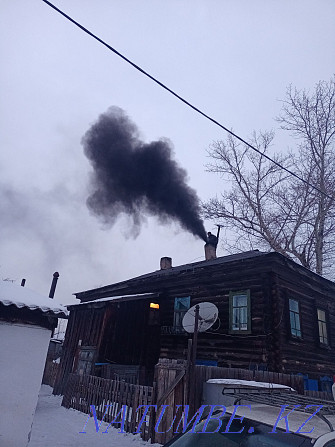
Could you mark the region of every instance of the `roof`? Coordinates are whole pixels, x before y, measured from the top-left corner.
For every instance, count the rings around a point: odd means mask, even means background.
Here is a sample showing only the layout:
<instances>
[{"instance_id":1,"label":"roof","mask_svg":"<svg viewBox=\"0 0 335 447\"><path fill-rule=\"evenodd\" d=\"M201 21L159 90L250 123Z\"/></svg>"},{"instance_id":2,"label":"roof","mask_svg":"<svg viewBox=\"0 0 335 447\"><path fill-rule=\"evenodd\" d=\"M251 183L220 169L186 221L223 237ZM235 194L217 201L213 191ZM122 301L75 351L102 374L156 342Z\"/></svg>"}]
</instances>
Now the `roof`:
<instances>
[{"instance_id":1,"label":"roof","mask_svg":"<svg viewBox=\"0 0 335 447\"><path fill-rule=\"evenodd\" d=\"M119 285L121 288L131 282L162 277L178 275L183 272L192 271L199 269L207 268L212 266L219 265L236 261L243 261L241 260L267 255L268 253L257 250L249 251L216 258L217 259L199 261L165 269L156 270L156 271L148 273L123 281L94 289L74 293L77 298L81 299L81 295L91 295L92 293L108 291L111 286L115 291Z\"/></svg>"},{"instance_id":2,"label":"roof","mask_svg":"<svg viewBox=\"0 0 335 447\"><path fill-rule=\"evenodd\" d=\"M335 283L309 270L296 262L277 252L264 252L257 250L244 252L230 255L216 258L217 259L199 261L165 269L161 269L119 282L97 288L75 293L76 297L84 302L91 301L102 298L110 297L123 294L123 296L138 291L139 293L156 292L154 284L160 281L166 282L170 280L196 274L223 266L227 264L235 265L235 263L239 263L238 269L242 268L244 262L249 263L254 259L267 260L270 267L270 261L279 260L289 266L294 271L302 274L306 277L313 278L318 281L321 281L333 290L335 290Z\"/></svg>"},{"instance_id":3,"label":"roof","mask_svg":"<svg viewBox=\"0 0 335 447\"><path fill-rule=\"evenodd\" d=\"M146 293L142 294L122 295L111 297L107 297L89 301L83 302L81 303L71 304L67 306L69 308L78 306L82 306L86 305L99 303L104 302L118 302L133 301L137 300L146 299L156 298L158 294L152 293Z\"/></svg>"},{"instance_id":4,"label":"roof","mask_svg":"<svg viewBox=\"0 0 335 447\"><path fill-rule=\"evenodd\" d=\"M179 273L182 271L192 270L211 266L215 265L219 265L231 262L238 261L245 259L254 258L254 257L263 256L268 253L257 250L249 251L226 256L210 260L205 260L169 268L170 269L163 269L159 270L146 274L140 276L132 279L142 279L149 278L154 276L158 276L171 275Z\"/></svg>"},{"instance_id":5,"label":"roof","mask_svg":"<svg viewBox=\"0 0 335 447\"><path fill-rule=\"evenodd\" d=\"M65 317L68 313L65 307L53 299L41 295L25 287L19 286L7 281L0 281L0 303L6 306L14 305L18 308L27 308L31 310L39 310L45 313L52 314L58 317Z\"/></svg>"}]
</instances>

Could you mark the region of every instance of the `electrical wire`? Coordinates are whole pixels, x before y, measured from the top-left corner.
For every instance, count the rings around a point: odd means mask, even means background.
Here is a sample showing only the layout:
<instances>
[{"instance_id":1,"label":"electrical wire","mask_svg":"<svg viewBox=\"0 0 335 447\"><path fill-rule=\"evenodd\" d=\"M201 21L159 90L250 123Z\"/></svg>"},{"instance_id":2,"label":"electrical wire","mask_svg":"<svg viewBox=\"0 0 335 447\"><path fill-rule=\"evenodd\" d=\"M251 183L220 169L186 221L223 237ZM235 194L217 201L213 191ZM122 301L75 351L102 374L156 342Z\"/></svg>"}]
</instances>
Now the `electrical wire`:
<instances>
[{"instance_id":1,"label":"electrical wire","mask_svg":"<svg viewBox=\"0 0 335 447\"><path fill-rule=\"evenodd\" d=\"M47 0L41 0L46 4L52 8L64 17L107 48L143 74L192 109L213 123L218 126L253 150L266 159L291 175L317 191L329 199L333 200L334 198L314 185L313 185L292 171L262 152L238 135L236 134L212 117L208 115L171 89L125 56L85 27Z\"/></svg>"}]
</instances>

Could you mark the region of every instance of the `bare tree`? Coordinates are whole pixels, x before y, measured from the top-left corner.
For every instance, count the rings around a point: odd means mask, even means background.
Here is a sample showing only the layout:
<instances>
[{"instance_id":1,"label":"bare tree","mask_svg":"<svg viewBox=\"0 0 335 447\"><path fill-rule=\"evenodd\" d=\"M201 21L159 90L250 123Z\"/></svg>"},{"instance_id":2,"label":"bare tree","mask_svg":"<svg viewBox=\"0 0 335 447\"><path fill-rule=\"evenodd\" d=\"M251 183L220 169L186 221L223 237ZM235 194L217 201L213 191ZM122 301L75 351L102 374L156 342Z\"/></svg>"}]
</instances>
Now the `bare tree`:
<instances>
[{"instance_id":1,"label":"bare tree","mask_svg":"<svg viewBox=\"0 0 335 447\"><path fill-rule=\"evenodd\" d=\"M302 182L231 136L227 140L214 142L208 151L212 161L207 167L210 172L215 172L231 182L231 189L226 191L219 197L213 198L203 205L205 217L214 219L234 231L235 237L233 245L243 249L250 248L273 249L300 262L304 266L321 274L328 272L335 254L335 77L329 82L319 82L312 94L289 87L278 121L283 129L288 130L299 142L296 152L291 151L284 155L271 155L274 160L293 171L307 183ZM270 149L274 136L273 132L265 132L253 135L252 144L263 154L270 155Z\"/></svg>"}]
</instances>

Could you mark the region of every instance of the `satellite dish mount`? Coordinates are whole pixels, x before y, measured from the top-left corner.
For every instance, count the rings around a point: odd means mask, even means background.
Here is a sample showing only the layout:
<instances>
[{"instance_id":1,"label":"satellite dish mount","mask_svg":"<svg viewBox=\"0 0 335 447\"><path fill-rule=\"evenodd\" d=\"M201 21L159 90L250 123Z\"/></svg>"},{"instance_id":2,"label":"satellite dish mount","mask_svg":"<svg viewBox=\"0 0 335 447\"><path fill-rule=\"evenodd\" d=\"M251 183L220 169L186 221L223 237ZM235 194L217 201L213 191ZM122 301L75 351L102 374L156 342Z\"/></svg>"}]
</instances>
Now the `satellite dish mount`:
<instances>
[{"instance_id":1,"label":"satellite dish mount","mask_svg":"<svg viewBox=\"0 0 335 447\"><path fill-rule=\"evenodd\" d=\"M205 332L215 323L218 317L218 308L213 303L207 302L202 302L191 307L186 313L182 321L182 325L185 331L189 333L193 333L193 338L192 345L190 345L192 339L189 339L188 352L188 367L190 382L189 389L189 393L193 393L195 389L195 367L197 347L198 332Z\"/></svg>"}]
</instances>

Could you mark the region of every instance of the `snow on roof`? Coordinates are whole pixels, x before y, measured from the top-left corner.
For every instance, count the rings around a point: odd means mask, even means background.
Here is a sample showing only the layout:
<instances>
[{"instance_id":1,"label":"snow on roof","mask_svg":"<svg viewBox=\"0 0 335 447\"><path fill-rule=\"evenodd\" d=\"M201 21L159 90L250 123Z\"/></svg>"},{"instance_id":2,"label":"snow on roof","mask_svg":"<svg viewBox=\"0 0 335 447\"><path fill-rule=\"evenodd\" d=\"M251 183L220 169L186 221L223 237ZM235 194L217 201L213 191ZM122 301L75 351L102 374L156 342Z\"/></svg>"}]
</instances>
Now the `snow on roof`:
<instances>
[{"instance_id":1,"label":"snow on roof","mask_svg":"<svg viewBox=\"0 0 335 447\"><path fill-rule=\"evenodd\" d=\"M0 281L0 303L6 306L13 305L19 308L28 308L32 310L40 309L43 312L49 312L61 317L69 314L65 307L53 299L41 295L25 287L19 286L7 281Z\"/></svg>"},{"instance_id":2,"label":"snow on roof","mask_svg":"<svg viewBox=\"0 0 335 447\"><path fill-rule=\"evenodd\" d=\"M153 293L144 293L140 294L120 295L119 296L107 297L89 301L69 305L69 307L76 306L80 306L88 304L103 302L116 301L130 301L148 298L152 298L157 297L157 294Z\"/></svg>"},{"instance_id":3,"label":"snow on roof","mask_svg":"<svg viewBox=\"0 0 335 447\"><path fill-rule=\"evenodd\" d=\"M235 388L242 387L261 388L274 389L282 389L294 391L291 387L285 385L266 382L261 382L245 380L235 379L210 379L206 381L209 383L222 385L226 385L228 387L237 387Z\"/></svg>"}]
</instances>

